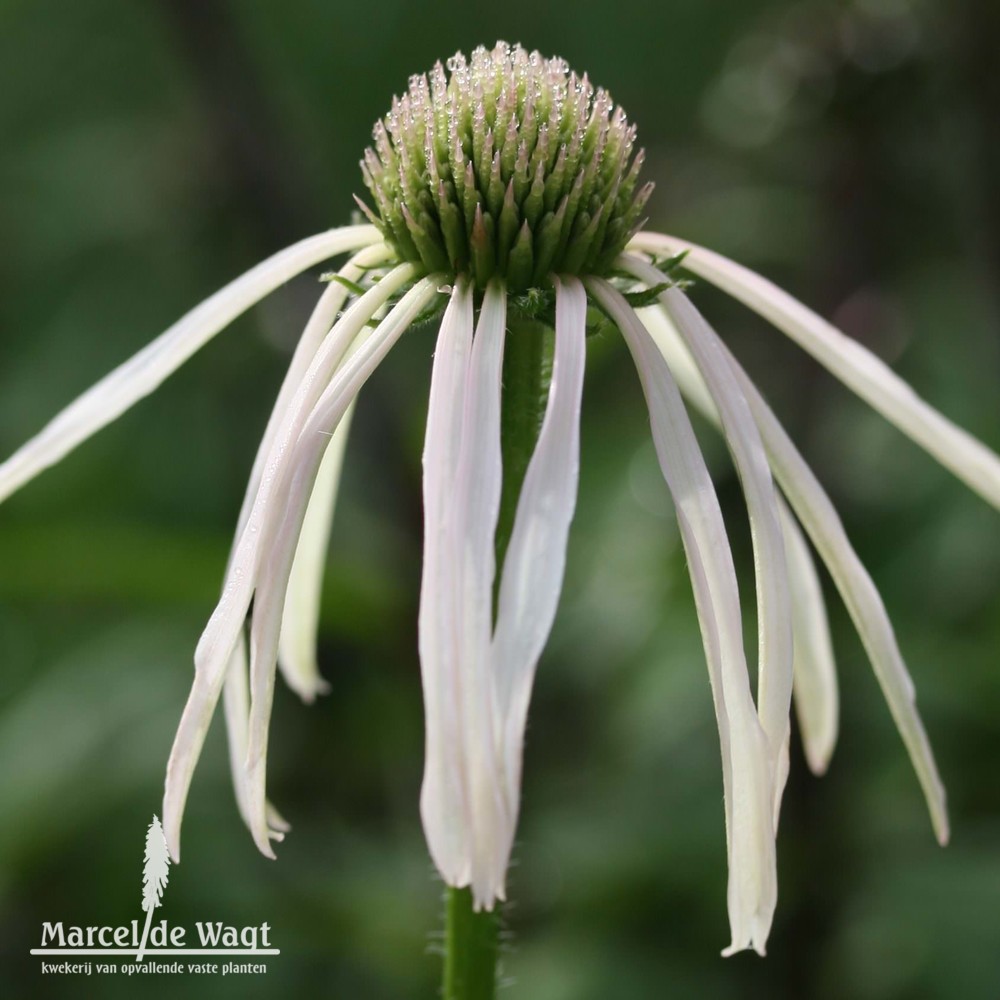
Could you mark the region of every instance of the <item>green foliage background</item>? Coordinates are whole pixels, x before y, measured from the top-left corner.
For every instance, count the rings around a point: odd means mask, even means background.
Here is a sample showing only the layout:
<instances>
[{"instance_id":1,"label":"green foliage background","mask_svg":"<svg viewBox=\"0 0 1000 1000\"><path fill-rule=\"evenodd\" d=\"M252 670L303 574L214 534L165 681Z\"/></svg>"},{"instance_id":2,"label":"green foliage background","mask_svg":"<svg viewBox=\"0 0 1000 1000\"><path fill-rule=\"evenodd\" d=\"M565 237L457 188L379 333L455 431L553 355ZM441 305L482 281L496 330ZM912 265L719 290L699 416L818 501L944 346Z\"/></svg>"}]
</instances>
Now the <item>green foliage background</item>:
<instances>
[{"instance_id":1,"label":"green foliage background","mask_svg":"<svg viewBox=\"0 0 1000 1000\"><path fill-rule=\"evenodd\" d=\"M505 3L499 5L181 0L5 0L0 16L0 450L6 456L60 407L222 283L285 243L348 219L370 126L413 71L499 37L563 55L613 92L639 126L655 191L649 226L703 242L766 272L892 363L928 400L997 449L1000 444L1000 145L994 4L925 0ZM797 745L779 840L781 898L767 959L718 957L727 941L723 815L717 739L686 570L626 350L612 337L593 344L586 391L581 493L560 617L540 668L529 733L522 820L510 886L508 996L536 1000L631 998L994 998L1000 995L1000 671L1000 534L996 515L770 328L702 286L693 295L757 378L832 494L895 622L950 794L953 844L936 847L915 780L858 641L832 588L827 589L843 687L842 737L828 777L808 776ZM380 1000L435 997L440 891L422 842L417 806L423 739L415 629L420 557L420 451L432 342L427 330L405 340L362 395L332 542L319 655L334 692L309 710L279 690L273 726L270 790L295 828L273 864L258 856L231 802L221 723L214 726L188 802L184 863L173 869L160 914L172 922L269 923L282 954L259 979L44 978L34 957L42 920L115 925L139 918L143 832L160 800L164 763L190 678L193 647L214 600L249 464L291 348L318 290L308 276L280 291L187 364L159 393L0 508L0 987L5 997L323 996ZM699 424L731 527L752 629L752 562L740 493L723 447Z\"/></svg>"}]
</instances>

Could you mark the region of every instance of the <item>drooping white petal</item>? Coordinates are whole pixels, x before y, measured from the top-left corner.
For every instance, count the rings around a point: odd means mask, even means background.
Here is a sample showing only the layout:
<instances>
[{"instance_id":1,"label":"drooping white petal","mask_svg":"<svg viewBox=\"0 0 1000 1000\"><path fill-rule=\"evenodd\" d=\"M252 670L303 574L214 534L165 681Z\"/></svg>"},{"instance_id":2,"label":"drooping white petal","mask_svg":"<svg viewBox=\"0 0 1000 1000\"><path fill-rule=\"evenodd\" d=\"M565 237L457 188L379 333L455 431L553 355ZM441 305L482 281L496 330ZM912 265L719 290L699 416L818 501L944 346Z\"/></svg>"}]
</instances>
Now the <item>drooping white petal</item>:
<instances>
[{"instance_id":1,"label":"drooping white petal","mask_svg":"<svg viewBox=\"0 0 1000 1000\"><path fill-rule=\"evenodd\" d=\"M329 688L320 676L316 659L316 641L326 555L336 499L353 410L353 405L347 411L331 437L309 502L289 580L282 617L278 656L279 667L287 683L308 703ZM339 274L352 283L369 267L382 262L389 252L387 247L375 246L357 255ZM364 332L346 349L345 358L364 338ZM329 328L331 317L324 317L317 325L317 334L324 324ZM340 285L344 296L348 287Z\"/></svg>"},{"instance_id":2,"label":"drooping white petal","mask_svg":"<svg viewBox=\"0 0 1000 1000\"><path fill-rule=\"evenodd\" d=\"M335 280L328 283L316 305L297 343L290 363L257 450L237 524L234 545L238 543L250 514L274 442L280 431L297 391L351 292L348 284ZM391 250L384 244L377 244L363 250L351 258L337 273L347 283L356 283L370 269L391 260Z\"/></svg>"},{"instance_id":3,"label":"drooping white petal","mask_svg":"<svg viewBox=\"0 0 1000 1000\"><path fill-rule=\"evenodd\" d=\"M180 827L193 770L201 751L224 678L224 671L220 670L218 678L211 683L204 673L197 671L175 735L166 773L163 807L163 823L164 833L171 856L175 862L180 862ZM237 795L243 794L237 784ZM223 666L228 668L228 659Z\"/></svg>"},{"instance_id":4,"label":"drooping white petal","mask_svg":"<svg viewBox=\"0 0 1000 1000\"><path fill-rule=\"evenodd\" d=\"M194 308L160 336L77 398L36 435L0 466L0 502L117 417L156 388L204 344L246 310L287 280L329 257L382 240L375 226L363 225L331 230L304 240L268 258Z\"/></svg>"},{"instance_id":5,"label":"drooping white petal","mask_svg":"<svg viewBox=\"0 0 1000 1000\"><path fill-rule=\"evenodd\" d=\"M916 708L914 687L897 644L894 632L881 598L870 576L852 547L833 504L750 379L727 349L727 355L738 377L766 447L774 474L795 513L827 567L854 622L921 784L939 842L946 843L949 835L945 793L925 731Z\"/></svg>"},{"instance_id":6,"label":"drooping white petal","mask_svg":"<svg viewBox=\"0 0 1000 1000\"><path fill-rule=\"evenodd\" d=\"M587 302L584 288L577 278L556 281L557 300L554 361L547 405L538 439L525 475L501 575L492 653L502 731L507 796L512 812L512 834L518 807L525 726L536 667L552 627L562 586L569 528L576 504L579 465L581 400L584 376Z\"/></svg>"},{"instance_id":7,"label":"drooping white petal","mask_svg":"<svg viewBox=\"0 0 1000 1000\"><path fill-rule=\"evenodd\" d=\"M623 333L637 367L647 400L655 444L664 477L674 499L680 531L687 556L706 653L722 749L729 860L728 906L733 941L724 955L752 946L763 955L777 897L772 785L768 741L762 729L752 699L744 651L736 575L717 497L674 379L650 335L621 295L606 280L588 279L587 286Z\"/></svg>"},{"instance_id":8,"label":"drooping white petal","mask_svg":"<svg viewBox=\"0 0 1000 1000\"><path fill-rule=\"evenodd\" d=\"M239 540L232 552L221 596L199 640L195 654L196 668L214 677L228 657L244 620L254 588L261 549L269 534L270 521L282 514L281 506L272 502L275 487L310 413L349 348L375 313L400 289L413 280L416 270L413 265L403 264L395 268L356 300L324 339L294 391L273 438L260 478L258 489Z\"/></svg>"},{"instance_id":9,"label":"drooping white petal","mask_svg":"<svg viewBox=\"0 0 1000 1000\"><path fill-rule=\"evenodd\" d=\"M850 544L834 507L813 474L759 394L749 392L749 379L744 375L744 387L771 458L772 467L790 503L827 566L857 628L926 796L936 834L940 842L945 843L949 835L945 794L926 734L916 709L914 687L899 650L891 624L878 591Z\"/></svg>"},{"instance_id":10,"label":"drooping white petal","mask_svg":"<svg viewBox=\"0 0 1000 1000\"><path fill-rule=\"evenodd\" d=\"M224 712L226 721L231 775L238 808L241 816L249 828L250 822L249 798L245 770L249 711L248 668L246 644L242 634L233 653L227 671L223 695ZM270 839L281 841L290 827L269 802L267 808L267 821Z\"/></svg>"},{"instance_id":11,"label":"drooping white petal","mask_svg":"<svg viewBox=\"0 0 1000 1000\"><path fill-rule=\"evenodd\" d=\"M248 667L246 643L242 633L232 654L227 670L223 691L223 702L227 733L230 769L238 810L245 824L249 826L250 816L244 768L246 749L249 709L249 698L247 672Z\"/></svg>"},{"instance_id":12,"label":"drooping white petal","mask_svg":"<svg viewBox=\"0 0 1000 1000\"><path fill-rule=\"evenodd\" d=\"M415 283L337 371L328 387L324 390L290 451L290 459L277 468L272 505L275 514L269 525L256 585L250 637L250 680L251 700L246 768L251 810L251 832L260 851L269 856L265 799L266 753L282 613L288 581L309 501L329 441L357 393L392 347L436 294L436 280L427 278ZM255 523L252 514L247 529ZM330 337L337 335L339 323Z\"/></svg>"},{"instance_id":13,"label":"drooping white petal","mask_svg":"<svg viewBox=\"0 0 1000 1000\"><path fill-rule=\"evenodd\" d=\"M714 401L690 351L671 320L657 304L637 310L637 314L666 361L684 397L695 406L698 411L721 431L721 419Z\"/></svg>"},{"instance_id":14,"label":"drooping white petal","mask_svg":"<svg viewBox=\"0 0 1000 1000\"><path fill-rule=\"evenodd\" d=\"M420 801L420 810L430 855L447 885L467 886L471 878L471 823L466 795L466 760L456 749L462 746L462 704L453 680L457 672L454 637L457 609L447 564L452 559L449 516L459 462L468 370L474 327L472 290L467 280L459 276L442 321L433 360L423 458L424 543L419 614L419 648L425 715L425 765Z\"/></svg>"},{"instance_id":15,"label":"drooping white petal","mask_svg":"<svg viewBox=\"0 0 1000 1000\"><path fill-rule=\"evenodd\" d=\"M775 777L775 817L779 810L784 781L778 781L779 759L788 739L793 680L791 607L785 554L776 493L763 444L743 394L723 352L720 340L679 288L670 287L659 296L660 302L691 354L715 403L725 438L740 478L747 504L754 551L759 627L758 680L758 712L770 745L772 766ZM669 280L657 269L631 255L622 255L621 264L636 277L653 285Z\"/></svg>"},{"instance_id":16,"label":"drooping white petal","mask_svg":"<svg viewBox=\"0 0 1000 1000\"><path fill-rule=\"evenodd\" d=\"M451 749L465 756L470 828L471 866L470 881L475 909L492 909L496 899L503 899L508 850L513 837L512 812L505 795L497 726L496 695L490 652L493 619L494 541L502 487L501 442L501 378L506 319L506 293L501 283L495 279L487 286L471 350L462 418L462 440L448 520L441 588L454 594L457 613L453 623L455 644L454 673L450 679L461 705L461 744Z\"/></svg>"},{"instance_id":17,"label":"drooping white petal","mask_svg":"<svg viewBox=\"0 0 1000 1000\"><path fill-rule=\"evenodd\" d=\"M635 237L629 247L655 253L676 253L687 251L684 267L730 294L782 330L869 404L991 504L1000 509L1000 457L928 405L882 361L765 278L720 255L673 237L644 233Z\"/></svg>"},{"instance_id":18,"label":"drooping white petal","mask_svg":"<svg viewBox=\"0 0 1000 1000\"><path fill-rule=\"evenodd\" d=\"M793 606L794 660L794 697L806 759L813 773L822 776L826 771L836 743L839 711L839 699L836 672L825 604L817 571L806 541L793 515L782 501L782 523L784 528Z\"/></svg>"},{"instance_id":19,"label":"drooping white petal","mask_svg":"<svg viewBox=\"0 0 1000 1000\"><path fill-rule=\"evenodd\" d=\"M296 346L256 454L236 528L233 549L238 545L255 499L271 447L295 392L350 293L348 284L332 280L322 294ZM313 565L312 552L300 545L288 590L296 594L291 612L287 606L283 620L281 665L290 685L303 697L319 691L322 685L308 636L314 635L322 577L322 564ZM246 754L249 701L247 674L248 656L242 632L227 669L224 690L225 717L234 790L242 819L249 824L244 765ZM339 467L349 422L349 413L333 438L340 446L331 445L317 481L322 487L311 502L307 520L317 548L325 550L326 543L319 537L323 520L319 511L328 509L327 524L332 513ZM383 244L377 244L354 255L338 273L347 282L356 282L370 268L385 262L392 252ZM276 833L288 827L268 802L269 824ZM285 639L286 622L290 636Z\"/></svg>"},{"instance_id":20,"label":"drooping white petal","mask_svg":"<svg viewBox=\"0 0 1000 1000\"><path fill-rule=\"evenodd\" d=\"M306 511L286 590L279 637L278 662L286 682L308 704L318 695L330 689L319 673L316 652L316 646L323 578L333 514L352 415L352 407L347 411L334 432L327 446Z\"/></svg>"},{"instance_id":21,"label":"drooping white petal","mask_svg":"<svg viewBox=\"0 0 1000 1000\"><path fill-rule=\"evenodd\" d=\"M255 500L240 539L232 551L221 598L199 642L195 655L195 678L168 761L164 803L163 828L174 860L179 859L180 826L190 781L222 687L232 652L238 641L256 582L259 549L272 511L283 512L280 503L270 504L274 487L289 461L293 437L305 418L301 412L321 390L346 349L376 311L394 291L414 275L406 264L385 276L380 283L358 299L324 341L300 383L276 433ZM267 844L266 833L257 843Z\"/></svg>"},{"instance_id":22,"label":"drooping white petal","mask_svg":"<svg viewBox=\"0 0 1000 1000\"><path fill-rule=\"evenodd\" d=\"M779 510L784 538L792 604L793 634L793 691L807 762L815 774L824 774L835 746L838 728L839 700L835 665L824 599L817 572L806 542L795 518L784 501L779 496ZM640 316L667 362L685 397L693 403L705 417L718 426L720 419L714 403L689 351L672 324L660 308L641 309Z\"/></svg>"}]
</instances>

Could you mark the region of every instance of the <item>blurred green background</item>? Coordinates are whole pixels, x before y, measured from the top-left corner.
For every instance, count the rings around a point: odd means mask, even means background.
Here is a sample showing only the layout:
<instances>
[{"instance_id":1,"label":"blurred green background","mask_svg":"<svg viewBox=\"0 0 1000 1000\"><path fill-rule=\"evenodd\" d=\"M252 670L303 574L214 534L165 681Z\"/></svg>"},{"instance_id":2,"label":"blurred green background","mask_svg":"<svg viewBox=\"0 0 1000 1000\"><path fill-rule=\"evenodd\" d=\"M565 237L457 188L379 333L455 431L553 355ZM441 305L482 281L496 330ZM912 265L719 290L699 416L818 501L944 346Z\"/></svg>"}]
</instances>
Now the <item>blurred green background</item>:
<instances>
[{"instance_id":1,"label":"blurred green background","mask_svg":"<svg viewBox=\"0 0 1000 1000\"><path fill-rule=\"evenodd\" d=\"M348 219L371 126L409 77L456 51L504 38L565 57L611 91L637 123L656 187L649 226L705 243L764 271L890 362L932 403L995 448L1000 446L1000 156L996 4L939 0L566 2L507 0L501 5L180 0L6 0L0 7L0 452L5 457L58 409L222 283L286 243ZM830 491L892 614L950 794L953 844L936 847L916 781L846 613L825 579L843 688L842 738L827 778L808 776L797 740L779 840L780 901L767 959L718 956L728 939L720 755L689 583L628 354L614 338L594 343L586 388L581 491L560 615L540 668L529 730L522 818L509 886L507 996L535 1000L630 998L995 998L1000 996L1000 534L995 514L774 331L703 286L692 293L753 373ZM319 656L333 693L308 709L279 689L272 731L270 793L295 826L274 864L258 856L231 802L221 721L214 725L188 801L184 863L173 870L161 914L174 922L269 923L281 953L262 978L44 978L34 957L42 920L115 925L138 917L144 828L159 807L164 763L191 676L192 649L215 598L250 462L292 346L318 291L312 275L285 287L202 352L157 394L0 508L0 989L5 997L146 996L434 998L441 888L425 852L417 811L423 739L415 629L421 540L420 453L433 336L426 330L404 340L362 395L332 541ZM752 560L739 488L722 445L699 423L733 537L752 630Z\"/></svg>"}]
</instances>

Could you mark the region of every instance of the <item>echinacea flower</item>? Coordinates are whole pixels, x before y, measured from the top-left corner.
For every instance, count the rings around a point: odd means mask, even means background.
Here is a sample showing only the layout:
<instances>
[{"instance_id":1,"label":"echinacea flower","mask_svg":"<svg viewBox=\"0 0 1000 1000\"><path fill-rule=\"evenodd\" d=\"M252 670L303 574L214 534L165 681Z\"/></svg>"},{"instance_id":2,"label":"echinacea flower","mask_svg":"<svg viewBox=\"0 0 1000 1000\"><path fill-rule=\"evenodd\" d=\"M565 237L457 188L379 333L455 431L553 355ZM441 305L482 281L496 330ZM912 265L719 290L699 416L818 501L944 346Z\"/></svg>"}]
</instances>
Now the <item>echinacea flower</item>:
<instances>
[{"instance_id":1,"label":"echinacea flower","mask_svg":"<svg viewBox=\"0 0 1000 1000\"><path fill-rule=\"evenodd\" d=\"M184 802L215 705L223 698L237 803L259 849L269 856L288 827L265 797L268 731L276 669L306 702L325 689L313 651L324 554L353 400L394 344L418 321L442 315L432 365L424 455L424 555L419 618L419 648L426 716L426 758L420 808L431 856L449 886L470 887L477 908L490 909L505 895L505 877L517 822L524 736L535 669L555 618L577 490L580 416L588 328L596 313L620 331L637 368L663 476L674 501L696 601L720 737L728 851L731 951L765 946L777 897L775 834L787 772L791 701L795 698L809 766L824 771L837 735L837 691L823 599L805 533L827 566L853 618L920 780L939 840L949 836L944 793L886 611L828 498L753 384L676 280L679 269L717 286L764 316L994 506L1000 508L1000 458L919 400L883 363L769 282L720 256L675 238L642 231L641 216L652 185L640 186L636 131L607 94L557 60L501 43L414 78L375 132L361 166L371 196L370 223L329 230L280 252L222 289L69 406L0 468L0 501L145 396L231 321L288 279L340 254L352 254L323 292L296 349L253 466L220 597L195 651L195 676L168 764L163 815L169 850L177 860ZM504 484L502 371L512 332L540 337L546 324L554 326L551 377L500 565L494 550ZM719 424L746 496L755 560L759 642L755 694L744 646L736 572L717 496L689 419L685 399Z\"/></svg>"}]
</instances>

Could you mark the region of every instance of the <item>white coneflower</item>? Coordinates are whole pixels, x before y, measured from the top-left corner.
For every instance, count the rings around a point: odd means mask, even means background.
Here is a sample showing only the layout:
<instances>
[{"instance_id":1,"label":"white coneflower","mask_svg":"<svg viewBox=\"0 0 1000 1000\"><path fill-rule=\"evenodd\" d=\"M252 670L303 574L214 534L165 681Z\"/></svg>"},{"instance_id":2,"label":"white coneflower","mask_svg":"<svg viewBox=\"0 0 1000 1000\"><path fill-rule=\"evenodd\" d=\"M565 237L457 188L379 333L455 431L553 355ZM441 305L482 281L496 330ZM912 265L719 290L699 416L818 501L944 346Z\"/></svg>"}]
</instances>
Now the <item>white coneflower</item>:
<instances>
[{"instance_id":1,"label":"white coneflower","mask_svg":"<svg viewBox=\"0 0 1000 1000\"><path fill-rule=\"evenodd\" d=\"M323 689L313 649L324 552L351 406L361 387L408 327L444 307L433 362L424 459L425 536L418 639L426 713L426 757L420 809L432 858L448 885L471 888L476 908L491 909L503 893L517 818L524 732L534 672L556 612L577 488L580 414L589 304L620 329L640 376L663 474L674 500L701 624L721 744L729 866L730 951L752 947L763 953L777 897L775 830L788 767L790 705L794 688L809 765L822 772L837 736L837 695L822 597L801 525L830 570L860 633L926 795L938 839L948 839L944 794L914 702L913 689L877 590L852 549L831 503L749 379L674 279L678 266L740 299L798 342L841 380L991 503L1000 507L1000 459L926 405L880 361L761 277L692 244L639 230L650 187L637 184L643 154L634 150L635 130L607 94L557 60L501 43L415 77L375 132L361 166L373 203L371 223L332 230L285 249L221 290L75 402L0 468L1 500L148 393L229 322L290 277L340 253L354 254L321 296L297 348L253 466L221 596L195 652L195 678L169 760L163 813L166 838L175 859L189 783L218 699L223 692L238 806L262 853L287 827L264 796L268 729L276 667L307 702ZM501 372L509 327L526 318L543 323L552 315L555 330L551 380L500 567L493 556L503 485ZM744 651L737 579L719 504L682 397L718 421L746 495L755 556L759 634L756 700Z\"/></svg>"}]
</instances>

